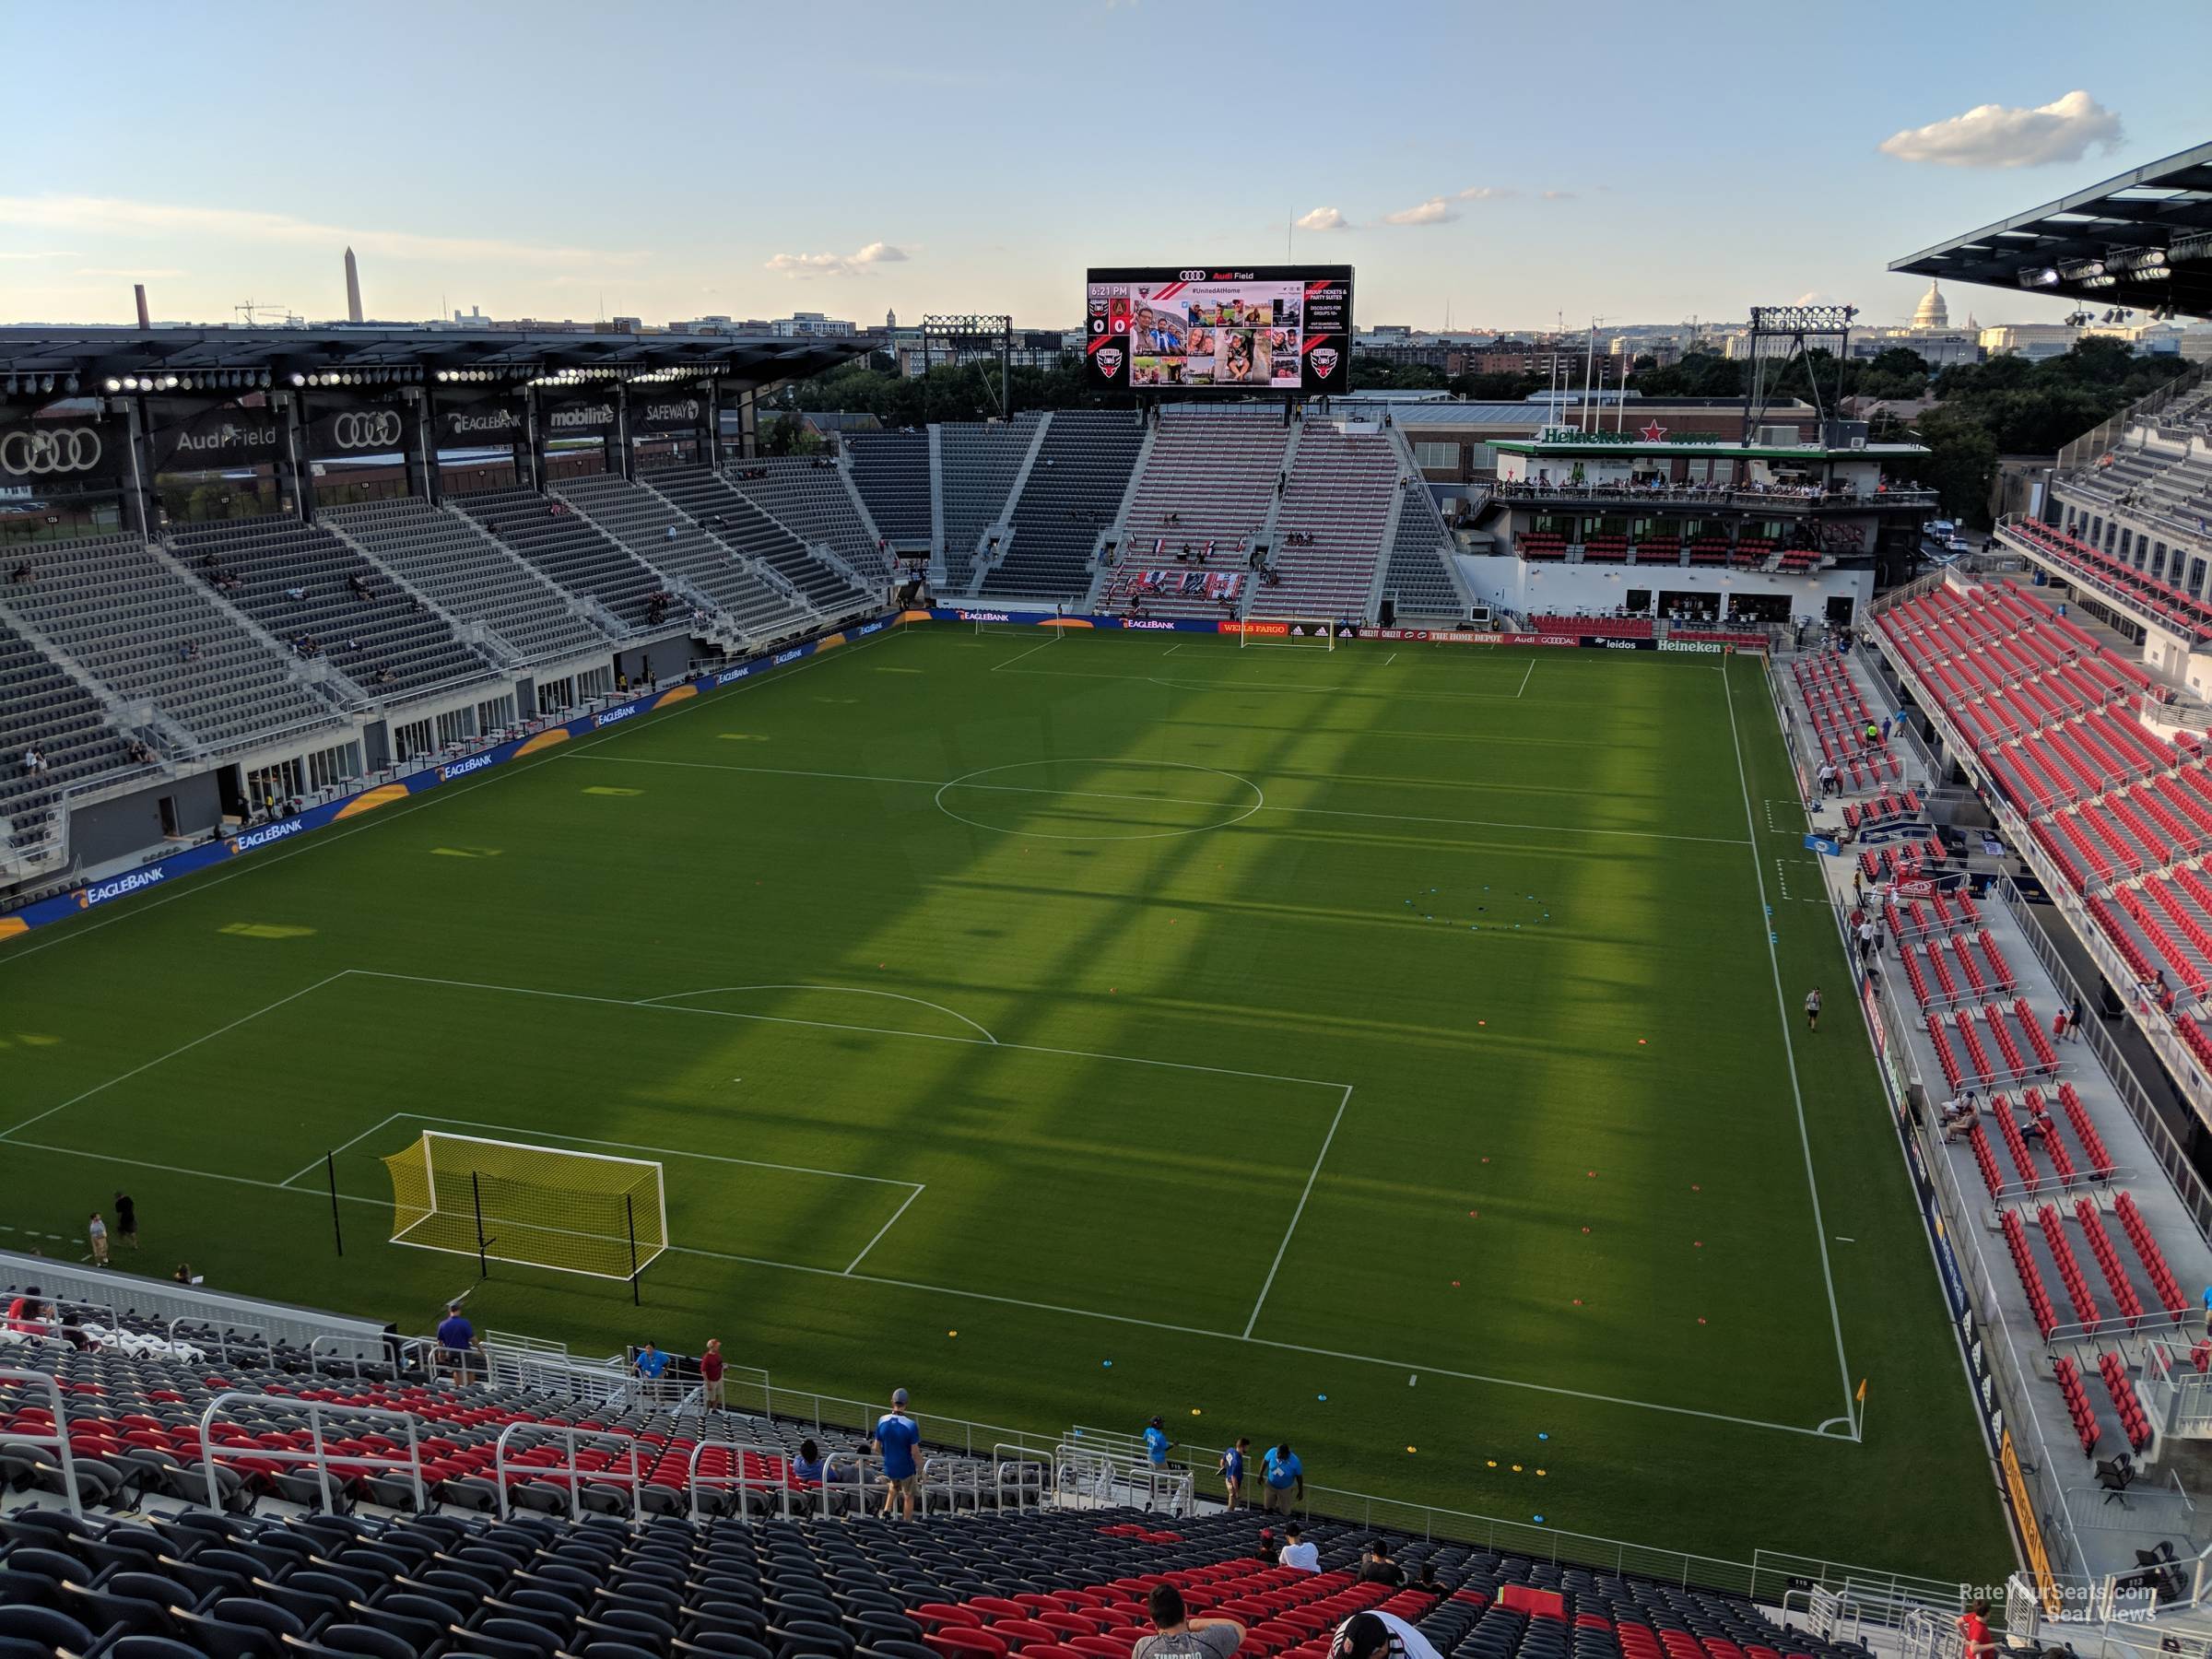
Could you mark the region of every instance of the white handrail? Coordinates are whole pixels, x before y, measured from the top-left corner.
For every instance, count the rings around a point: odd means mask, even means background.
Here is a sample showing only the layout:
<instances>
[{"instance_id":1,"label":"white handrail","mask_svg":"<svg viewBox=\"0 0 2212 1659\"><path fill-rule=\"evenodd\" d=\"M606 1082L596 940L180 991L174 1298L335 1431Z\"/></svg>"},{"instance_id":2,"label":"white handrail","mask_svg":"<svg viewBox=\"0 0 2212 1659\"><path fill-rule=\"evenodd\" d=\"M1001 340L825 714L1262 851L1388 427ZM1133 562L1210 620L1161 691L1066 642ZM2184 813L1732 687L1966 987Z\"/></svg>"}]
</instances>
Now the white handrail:
<instances>
[{"instance_id":1,"label":"white handrail","mask_svg":"<svg viewBox=\"0 0 2212 1659\"><path fill-rule=\"evenodd\" d=\"M596 1484L607 1472L582 1470L577 1464L577 1453L584 1443L613 1444L628 1447L629 1478L632 1515L640 1510L642 1483L639 1462L643 1443L635 1436L610 1430L589 1430L563 1424L513 1421L503 1430L495 1443L495 1476L501 1519L511 1518L510 1469L565 1479L569 1488L571 1518L578 1509L581 1486L588 1476ZM508 1460L510 1443L517 1433L558 1439L567 1453L564 1465L511 1465Z\"/></svg>"},{"instance_id":2,"label":"white handrail","mask_svg":"<svg viewBox=\"0 0 2212 1659\"><path fill-rule=\"evenodd\" d=\"M339 1405L290 1395L226 1390L210 1401L199 1417L202 1469L210 1505L220 1507L213 1446L207 1434L217 1415L228 1406L245 1406L293 1413L306 1409L313 1449L308 1452L252 1448L252 1457L257 1461L312 1465L315 1468L324 1512L335 1512L330 1477L330 1460L324 1426L326 1418L372 1419L381 1423L400 1423L405 1429L409 1454L403 1460L347 1453L345 1462L366 1468L406 1470L410 1474L418 1512L427 1508L417 1419L411 1414L378 1407Z\"/></svg>"},{"instance_id":3,"label":"white handrail","mask_svg":"<svg viewBox=\"0 0 2212 1659\"><path fill-rule=\"evenodd\" d=\"M787 1455L782 1448L744 1441L720 1439L697 1441L687 1459L687 1489L691 1521L704 1519L699 1502L700 1487L729 1488L743 1492L759 1488L780 1492L781 1519L793 1519L792 1490ZM701 1476L699 1466L703 1454L717 1449L732 1453L731 1474ZM782 1465L781 1472L750 1477L744 1472L744 1456L748 1453ZM741 1518L749 1518L749 1506L740 1498Z\"/></svg>"},{"instance_id":4,"label":"white handrail","mask_svg":"<svg viewBox=\"0 0 2212 1659\"><path fill-rule=\"evenodd\" d=\"M58 1380L53 1373L27 1369L0 1367L0 1383L20 1383L43 1384L50 1400L53 1434L41 1435L19 1430L9 1430L7 1439L20 1443L41 1446L52 1445L55 1449L64 1477L65 1497L70 1514L82 1519L83 1509L70 1449L65 1402Z\"/></svg>"}]
</instances>

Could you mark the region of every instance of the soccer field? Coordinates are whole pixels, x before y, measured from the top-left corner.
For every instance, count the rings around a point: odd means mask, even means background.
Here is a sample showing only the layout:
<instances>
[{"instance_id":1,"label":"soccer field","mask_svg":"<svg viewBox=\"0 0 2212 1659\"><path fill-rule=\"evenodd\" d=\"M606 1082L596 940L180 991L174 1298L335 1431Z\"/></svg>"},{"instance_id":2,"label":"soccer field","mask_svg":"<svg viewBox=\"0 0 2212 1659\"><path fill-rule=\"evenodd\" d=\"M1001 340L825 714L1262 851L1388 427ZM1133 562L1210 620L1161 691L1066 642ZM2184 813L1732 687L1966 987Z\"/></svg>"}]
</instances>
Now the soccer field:
<instances>
[{"instance_id":1,"label":"soccer field","mask_svg":"<svg viewBox=\"0 0 2212 1659\"><path fill-rule=\"evenodd\" d=\"M1747 1561L1759 1546L1965 1580L1999 1575L2010 1554L1960 1369L1756 659L1382 645L1249 647L1189 634L984 632L950 625L877 635L730 693L692 700L0 948L0 1242L77 1255L85 1214L126 1182L139 1204L149 1273L187 1259L215 1285L429 1327L475 1261L394 1245L385 1157L434 1127L662 1161L672 1241L642 1288L498 1265L469 1303L478 1325L564 1337L582 1352L647 1339L693 1353L711 1336L784 1385L875 1396L908 1385L920 1410L1049 1431L1164 1418L1204 1473L1235 1435L1292 1440L1317 1484ZM334 1150L347 1239L335 1256L323 1158ZM1796 1010L1818 982L1830 1010L1815 1035Z\"/></svg>"}]
</instances>

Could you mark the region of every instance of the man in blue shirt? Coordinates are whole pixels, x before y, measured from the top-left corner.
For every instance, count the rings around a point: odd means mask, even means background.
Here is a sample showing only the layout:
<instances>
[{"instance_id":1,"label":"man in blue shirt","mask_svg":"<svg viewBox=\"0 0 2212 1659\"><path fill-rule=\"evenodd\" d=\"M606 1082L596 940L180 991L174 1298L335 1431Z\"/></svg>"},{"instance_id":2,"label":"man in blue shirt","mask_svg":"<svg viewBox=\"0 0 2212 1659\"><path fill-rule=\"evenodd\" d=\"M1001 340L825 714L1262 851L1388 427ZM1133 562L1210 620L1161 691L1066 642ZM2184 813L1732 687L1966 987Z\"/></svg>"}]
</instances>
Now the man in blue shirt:
<instances>
[{"instance_id":1,"label":"man in blue shirt","mask_svg":"<svg viewBox=\"0 0 2212 1659\"><path fill-rule=\"evenodd\" d=\"M1292 1507L1294 1488L1296 1500L1302 1503L1304 1496L1302 1465L1287 1441L1268 1452L1264 1461L1265 1497L1264 1508L1271 1512L1279 1509L1288 1512Z\"/></svg>"},{"instance_id":2,"label":"man in blue shirt","mask_svg":"<svg viewBox=\"0 0 2212 1659\"><path fill-rule=\"evenodd\" d=\"M888 1518L895 1501L900 1503L902 1518L911 1522L915 1515L918 1483L915 1452L920 1437L917 1424L908 1412L909 1395L905 1388L898 1388L891 1396L891 1410L877 1423L871 1450L880 1456L888 1488L882 1515Z\"/></svg>"},{"instance_id":3,"label":"man in blue shirt","mask_svg":"<svg viewBox=\"0 0 2212 1659\"><path fill-rule=\"evenodd\" d=\"M1168 1462L1168 1455L1171 1443L1160 1418L1155 1417L1149 1422L1143 1434L1148 1462L1154 1468L1164 1468Z\"/></svg>"},{"instance_id":4,"label":"man in blue shirt","mask_svg":"<svg viewBox=\"0 0 2212 1659\"><path fill-rule=\"evenodd\" d=\"M1219 1461L1219 1471L1224 1482L1227 1506L1232 1510L1241 1506L1241 1483L1244 1477L1246 1458L1249 1447L1249 1437L1240 1437L1233 1445L1223 1452Z\"/></svg>"},{"instance_id":5,"label":"man in blue shirt","mask_svg":"<svg viewBox=\"0 0 2212 1659\"><path fill-rule=\"evenodd\" d=\"M463 1315L460 1302L448 1303L445 1317L436 1328L440 1363L453 1371L457 1381L466 1382L468 1374L470 1351L477 1346L472 1323Z\"/></svg>"},{"instance_id":6,"label":"man in blue shirt","mask_svg":"<svg viewBox=\"0 0 2212 1659\"><path fill-rule=\"evenodd\" d=\"M641 1347L634 1359L633 1368L643 1384L643 1393L649 1400L657 1400L661 1393L661 1381L667 1368L669 1357L649 1340Z\"/></svg>"}]
</instances>

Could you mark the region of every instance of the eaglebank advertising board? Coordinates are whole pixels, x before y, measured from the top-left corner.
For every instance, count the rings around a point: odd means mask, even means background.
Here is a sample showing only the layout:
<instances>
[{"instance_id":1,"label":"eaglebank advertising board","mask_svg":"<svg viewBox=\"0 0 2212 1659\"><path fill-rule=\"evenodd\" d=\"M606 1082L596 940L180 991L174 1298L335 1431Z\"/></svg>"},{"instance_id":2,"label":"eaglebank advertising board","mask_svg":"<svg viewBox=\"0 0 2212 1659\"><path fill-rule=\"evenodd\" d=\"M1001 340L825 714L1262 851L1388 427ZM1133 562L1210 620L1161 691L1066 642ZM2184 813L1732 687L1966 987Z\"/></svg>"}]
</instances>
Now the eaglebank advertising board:
<instances>
[{"instance_id":1,"label":"eaglebank advertising board","mask_svg":"<svg viewBox=\"0 0 2212 1659\"><path fill-rule=\"evenodd\" d=\"M905 618L883 617L690 681L673 686L417 773L217 840L127 872L86 884L0 917L0 942L172 881L185 875L264 851L334 823L353 818L429 790L549 749L570 740L817 655L836 646L880 633L897 619L926 619L926 613L908 613Z\"/></svg>"}]
</instances>

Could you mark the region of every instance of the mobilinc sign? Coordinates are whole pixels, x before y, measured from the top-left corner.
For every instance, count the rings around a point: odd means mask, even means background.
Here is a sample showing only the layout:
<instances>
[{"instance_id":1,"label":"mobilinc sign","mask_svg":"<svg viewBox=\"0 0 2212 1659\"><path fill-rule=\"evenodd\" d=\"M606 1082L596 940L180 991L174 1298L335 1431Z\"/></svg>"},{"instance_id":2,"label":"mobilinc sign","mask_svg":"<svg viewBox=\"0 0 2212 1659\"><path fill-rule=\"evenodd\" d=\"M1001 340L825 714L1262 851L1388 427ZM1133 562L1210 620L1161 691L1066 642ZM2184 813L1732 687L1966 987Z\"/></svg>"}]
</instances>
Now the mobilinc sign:
<instances>
[{"instance_id":1,"label":"mobilinc sign","mask_svg":"<svg viewBox=\"0 0 2212 1659\"><path fill-rule=\"evenodd\" d=\"M617 425L617 409L612 397L600 397L544 407L540 414L541 431L546 438L601 437L612 432Z\"/></svg>"}]
</instances>

